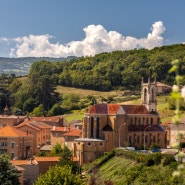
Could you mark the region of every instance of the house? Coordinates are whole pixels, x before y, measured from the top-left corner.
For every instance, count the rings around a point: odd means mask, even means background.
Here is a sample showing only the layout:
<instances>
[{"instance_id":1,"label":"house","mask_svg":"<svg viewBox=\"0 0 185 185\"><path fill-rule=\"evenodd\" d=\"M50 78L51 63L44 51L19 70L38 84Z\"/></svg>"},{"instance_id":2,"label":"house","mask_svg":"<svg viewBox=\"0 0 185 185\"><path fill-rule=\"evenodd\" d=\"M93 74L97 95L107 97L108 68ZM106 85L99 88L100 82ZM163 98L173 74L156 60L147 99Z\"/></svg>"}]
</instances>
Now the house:
<instances>
[{"instance_id":1,"label":"house","mask_svg":"<svg viewBox=\"0 0 185 185\"><path fill-rule=\"evenodd\" d=\"M33 135L29 133L10 126L6 126L2 128L0 128L0 154L7 153L10 157L12 159L16 158L19 159L23 159L31 157L33 153Z\"/></svg>"},{"instance_id":2,"label":"house","mask_svg":"<svg viewBox=\"0 0 185 185\"><path fill-rule=\"evenodd\" d=\"M157 89L156 93L159 95L160 94L170 93L172 90L172 86L170 86L166 84L159 82L157 82L157 88L156 91Z\"/></svg>"},{"instance_id":3,"label":"house","mask_svg":"<svg viewBox=\"0 0 185 185\"><path fill-rule=\"evenodd\" d=\"M80 138L82 135L82 131L78 129L72 129L71 131L67 132L64 134L65 140L65 145L71 150L73 150L74 146L74 144L73 144L75 139Z\"/></svg>"},{"instance_id":4,"label":"house","mask_svg":"<svg viewBox=\"0 0 185 185\"><path fill-rule=\"evenodd\" d=\"M73 149L73 142L75 138L79 138L81 135L81 133L82 131L73 127L54 127L56 126L52 127L51 132L51 144L52 146L58 143L62 145L63 147L64 145L68 146L69 149Z\"/></svg>"},{"instance_id":5,"label":"house","mask_svg":"<svg viewBox=\"0 0 185 185\"><path fill-rule=\"evenodd\" d=\"M42 117L44 116L40 117L29 117L29 120L32 121L41 122L49 124L51 126L58 126L62 127L67 126L67 121L63 118L65 117L59 116L58 116Z\"/></svg>"},{"instance_id":6,"label":"house","mask_svg":"<svg viewBox=\"0 0 185 185\"><path fill-rule=\"evenodd\" d=\"M65 139L64 134L68 132L73 129L75 128L67 127L59 127L53 126L51 130L51 145L54 145L58 143L62 145L63 147L65 143Z\"/></svg>"},{"instance_id":7,"label":"house","mask_svg":"<svg viewBox=\"0 0 185 185\"><path fill-rule=\"evenodd\" d=\"M48 171L50 167L54 166L58 164L60 160L60 157L34 157L34 161L38 164L39 168L39 175L44 173Z\"/></svg>"},{"instance_id":8,"label":"house","mask_svg":"<svg viewBox=\"0 0 185 185\"><path fill-rule=\"evenodd\" d=\"M22 116L8 115L0 115L0 128L4 127L5 126L13 126L17 125L22 122L23 122L26 117L27 116Z\"/></svg>"},{"instance_id":9,"label":"house","mask_svg":"<svg viewBox=\"0 0 185 185\"><path fill-rule=\"evenodd\" d=\"M179 142L185 142L185 116L179 121L181 122L177 125L176 125L171 122L170 125L170 146L172 146L178 143ZM181 137L178 136L180 135Z\"/></svg>"},{"instance_id":10,"label":"house","mask_svg":"<svg viewBox=\"0 0 185 185\"><path fill-rule=\"evenodd\" d=\"M21 185L30 185L32 184L38 179L39 175L39 166L37 162L31 159L27 160L11 160L12 165L20 172L20 175L19 180Z\"/></svg>"},{"instance_id":11,"label":"house","mask_svg":"<svg viewBox=\"0 0 185 185\"><path fill-rule=\"evenodd\" d=\"M50 144L51 136L51 128L53 127L45 123L41 122L32 121L28 119L29 120L27 120L16 126L14 127L18 129L29 133L33 135L34 136L33 153L33 154L37 154L35 153L39 152L40 148L46 144Z\"/></svg>"},{"instance_id":12,"label":"house","mask_svg":"<svg viewBox=\"0 0 185 185\"><path fill-rule=\"evenodd\" d=\"M165 133L164 129L160 126L160 118L158 113L156 109L157 105L156 97L157 93L156 86L157 85L156 81L152 82L151 83L150 78L147 83L141 82L141 97L142 105L132 105L110 104L96 104L90 107L88 111L84 114L83 122L82 137L74 140L74 157L79 158L79 163L81 164L90 162L94 160L105 152L111 151L115 148L128 146L133 147L140 149L142 148L146 149L152 145L156 145L162 148L166 147L165 138Z\"/></svg>"}]
</instances>

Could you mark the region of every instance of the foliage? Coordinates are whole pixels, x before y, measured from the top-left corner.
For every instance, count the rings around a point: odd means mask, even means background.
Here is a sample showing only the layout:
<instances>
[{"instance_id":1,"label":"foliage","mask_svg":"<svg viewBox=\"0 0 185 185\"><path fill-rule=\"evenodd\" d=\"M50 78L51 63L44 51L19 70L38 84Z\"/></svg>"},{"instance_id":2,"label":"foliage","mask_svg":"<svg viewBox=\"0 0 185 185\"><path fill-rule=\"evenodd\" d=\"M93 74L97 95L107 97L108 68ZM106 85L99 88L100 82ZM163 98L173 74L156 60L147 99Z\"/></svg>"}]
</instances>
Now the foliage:
<instances>
[{"instance_id":1,"label":"foliage","mask_svg":"<svg viewBox=\"0 0 185 185\"><path fill-rule=\"evenodd\" d=\"M41 103L39 106L33 109L32 116L36 116L36 117L45 115L44 107Z\"/></svg>"},{"instance_id":2,"label":"foliage","mask_svg":"<svg viewBox=\"0 0 185 185\"><path fill-rule=\"evenodd\" d=\"M163 159L162 162L163 166L169 165L171 163L176 161L174 155L169 154L167 155L163 155Z\"/></svg>"},{"instance_id":3,"label":"foliage","mask_svg":"<svg viewBox=\"0 0 185 185\"><path fill-rule=\"evenodd\" d=\"M73 94L64 94L62 97L62 107L66 108L68 111L74 110L78 110L80 109L79 102L80 98L79 95Z\"/></svg>"},{"instance_id":4,"label":"foliage","mask_svg":"<svg viewBox=\"0 0 185 185\"><path fill-rule=\"evenodd\" d=\"M21 184L19 182L19 176L20 176L18 171L13 167L9 160L9 158L6 154L2 154L1 156L0 154L0 181L2 185L11 185L15 184L17 185Z\"/></svg>"},{"instance_id":5,"label":"foliage","mask_svg":"<svg viewBox=\"0 0 185 185\"><path fill-rule=\"evenodd\" d=\"M49 116L53 116L62 115L64 112L64 110L59 103L56 103L56 105L55 103L49 111L47 115Z\"/></svg>"},{"instance_id":6,"label":"foliage","mask_svg":"<svg viewBox=\"0 0 185 185\"><path fill-rule=\"evenodd\" d=\"M51 154L53 156L61 156L63 151L61 144L57 143L52 147Z\"/></svg>"},{"instance_id":7,"label":"foliage","mask_svg":"<svg viewBox=\"0 0 185 185\"><path fill-rule=\"evenodd\" d=\"M73 174L72 172L72 168L69 166L60 166L56 165L58 166L51 167L45 174L41 175L35 183L35 185L55 185L59 184L64 185L82 185L84 184L82 180L81 180L79 175L77 174Z\"/></svg>"},{"instance_id":8,"label":"foliage","mask_svg":"<svg viewBox=\"0 0 185 185\"><path fill-rule=\"evenodd\" d=\"M129 158L122 154L121 150L116 150L116 155L110 159L102 165L99 168L95 170L95 175L93 172L92 177L93 177L95 182L96 178L102 182L106 179L107 180L111 181L113 184L117 185L122 184L129 185L133 184L144 185L149 185L153 184L158 185L177 185L172 181L171 180L171 175L174 170L178 164L177 162L173 162L171 161L169 165L167 165L163 166L163 163L158 164L158 162L154 160L157 165L147 166L145 162L139 162L139 163L135 160ZM148 156L153 154L143 154L139 157L146 156L148 159L147 155ZM128 157L130 153L131 152L127 151L126 151L124 152L128 152ZM154 158L157 160L158 157ZM132 152L135 153L136 155L136 152Z\"/></svg>"}]
</instances>

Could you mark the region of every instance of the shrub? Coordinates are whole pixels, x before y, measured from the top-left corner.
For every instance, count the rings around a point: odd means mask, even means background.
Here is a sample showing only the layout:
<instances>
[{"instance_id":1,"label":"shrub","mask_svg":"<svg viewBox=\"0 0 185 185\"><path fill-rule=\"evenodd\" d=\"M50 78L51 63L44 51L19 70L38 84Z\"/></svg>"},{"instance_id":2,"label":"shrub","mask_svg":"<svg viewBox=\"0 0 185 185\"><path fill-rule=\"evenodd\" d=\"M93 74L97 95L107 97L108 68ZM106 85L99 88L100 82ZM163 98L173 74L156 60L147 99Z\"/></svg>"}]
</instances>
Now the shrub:
<instances>
[{"instance_id":1,"label":"shrub","mask_svg":"<svg viewBox=\"0 0 185 185\"><path fill-rule=\"evenodd\" d=\"M169 165L171 163L176 161L173 155L169 154L167 155L163 155L163 163L162 161L163 166Z\"/></svg>"}]
</instances>

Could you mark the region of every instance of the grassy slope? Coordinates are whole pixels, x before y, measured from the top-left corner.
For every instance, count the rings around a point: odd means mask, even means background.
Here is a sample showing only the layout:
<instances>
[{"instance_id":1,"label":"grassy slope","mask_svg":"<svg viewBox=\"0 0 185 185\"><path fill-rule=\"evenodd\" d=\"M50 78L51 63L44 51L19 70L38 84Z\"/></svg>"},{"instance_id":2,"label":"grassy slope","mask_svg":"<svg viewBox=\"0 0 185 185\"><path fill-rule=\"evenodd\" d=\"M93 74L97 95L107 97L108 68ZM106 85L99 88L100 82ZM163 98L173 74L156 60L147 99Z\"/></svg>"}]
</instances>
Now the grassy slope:
<instances>
[{"instance_id":1,"label":"grassy slope","mask_svg":"<svg viewBox=\"0 0 185 185\"><path fill-rule=\"evenodd\" d=\"M110 180L116 184L121 184L124 180L124 173L131 167L135 166L137 164L131 160L127 159L122 158L124 157L117 157L119 156L111 158L108 162L107 162L99 168L99 172L101 176L102 179Z\"/></svg>"},{"instance_id":2,"label":"grassy slope","mask_svg":"<svg viewBox=\"0 0 185 185\"><path fill-rule=\"evenodd\" d=\"M77 88L73 88L69 87L58 86L57 88L57 92L61 93L59 94L64 94L69 93L78 94L81 98L85 98L86 96L91 95L95 96L96 98L105 97L111 96L118 97L118 95L122 93L121 91L117 91L103 92L91 90L86 90ZM160 115L162 123L163 122L165 122L171 120L172 116L174 115L174 111L173 110L169 110L168 107L167 99L169 95L165 95L167 96L157 96L157 109ZM75 113L71 114L64 115L67 121L69 122L73 120L80 120L83 118L85 111L86 110L82 110L80 111L75 111L73 112ZM141 104L141 102L140 98L132 101L127 101L121 103L125 104Z\"/></svg>"}]
</instances>

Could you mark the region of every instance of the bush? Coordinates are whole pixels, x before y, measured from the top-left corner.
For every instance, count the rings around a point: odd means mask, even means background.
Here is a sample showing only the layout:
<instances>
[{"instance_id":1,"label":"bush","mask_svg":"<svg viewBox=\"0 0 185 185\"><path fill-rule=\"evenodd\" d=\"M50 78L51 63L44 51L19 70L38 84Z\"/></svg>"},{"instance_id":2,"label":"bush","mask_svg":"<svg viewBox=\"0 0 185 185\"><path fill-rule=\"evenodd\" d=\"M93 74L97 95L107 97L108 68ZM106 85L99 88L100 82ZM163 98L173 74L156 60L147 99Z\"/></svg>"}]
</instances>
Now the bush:
<instances>
[{"instance_id":1,"label":"bush","mask_svg":"<svg viewBox=\"0 0 185 185\"><path fill-rule=\"evenodd\" d=\"M171 163L176 161L173 155L169 154L167 155L163 155L163 163L162 161L163 166L169 165Z\"/></svg>"}]
</instances>

